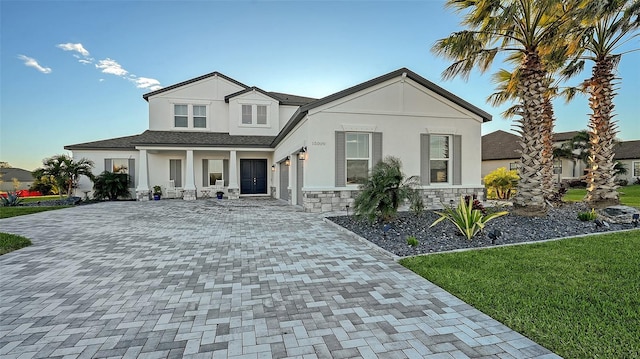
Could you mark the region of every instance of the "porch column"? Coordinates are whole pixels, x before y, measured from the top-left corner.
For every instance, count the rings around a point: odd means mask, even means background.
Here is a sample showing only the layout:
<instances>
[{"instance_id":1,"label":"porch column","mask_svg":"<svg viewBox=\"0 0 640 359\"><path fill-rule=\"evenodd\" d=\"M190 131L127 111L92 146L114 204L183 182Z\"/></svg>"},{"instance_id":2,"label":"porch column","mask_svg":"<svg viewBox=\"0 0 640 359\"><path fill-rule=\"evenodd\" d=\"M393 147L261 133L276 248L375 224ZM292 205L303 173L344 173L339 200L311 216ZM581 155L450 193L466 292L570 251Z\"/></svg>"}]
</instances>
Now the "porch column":
<instances>
[{"instance_id":1,"label":"porch column","mask_svg":"<svg viewBox=\"0 0 640 359\"><path fill-rule=\"evenodd\" d=\"M237 165L237 153L234 149L230 151L229 166L229 176L228 195L229 199L239 199L239 191L238 179L237 172L238 174Z\"/></svg>"},{"instance_id":2,"label":"porch column","mask_svg":"<svg viewBox=\"0 0 640 359\"><path fill-rule=\"evenodd\" d=\"M183 200L196 200L196 190L194 174L194 165L193 150L186 150L186 173L184 187L184 193Z\"/></svg>"},{"instance_id":3,"label":"porch column","mask_svg":"<svg viewBox=\"0 0 640 359\"><path fill-rule=\"evenodd\" d=\"M136 197L138 201L145 201L149 200L148 172L147 150L139 150L138 180L138 184L136 188Z\"/></svg>"}]
</instances>

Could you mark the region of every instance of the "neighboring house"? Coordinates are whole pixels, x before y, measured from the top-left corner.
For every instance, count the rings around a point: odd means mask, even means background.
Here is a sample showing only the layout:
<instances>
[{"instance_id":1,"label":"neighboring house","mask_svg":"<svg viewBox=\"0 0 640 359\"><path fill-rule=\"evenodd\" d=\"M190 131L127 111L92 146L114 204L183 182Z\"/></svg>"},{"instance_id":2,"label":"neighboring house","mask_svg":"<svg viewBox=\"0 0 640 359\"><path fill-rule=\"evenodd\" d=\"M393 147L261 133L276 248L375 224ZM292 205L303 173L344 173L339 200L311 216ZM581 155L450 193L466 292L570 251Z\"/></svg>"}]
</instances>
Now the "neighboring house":
<instances>
[{"instance_id":1,"label":"neighboring house","mask_svg":"<svg viewBox=\"0 0 640 359\"><path fill-rule=\"evenodd\" d=\"M630 185L634 183L640 178L640 140L635 140L633 141L628 141L620 142L617 147L616 145L614 159L621 162L625 167L627 171L627 174L618 176L618 179L626 179Z\"/></svg>"},{"instance_id":2,"label":"neighboring house","mask_svg":"<svg viewBox=\"0 0 640 359\"><path fill-rule=\"evenodd\" d=\"M505 167L508 169L517 169L520 162L520 136L499 130L482 136L482 177L500 167ZM615 150L614 160L618 160L624 164L628 171L628 175L618 177L625 178L631 183L635 182L635 177L640 176L640 141L628 141L619 143ZM584 175L588 165L583 161L563 158L555 161L554 170L557 180L564 180L577 179ZM569 141L577 135L580 131L570 131L553 134L554 146L559 147L565 142Z\"/></svg>"},{"instance_id":3,"label":"neighboring house","mask_svg":"<svg viewBox=\"0 0 640 359\"><path fill-rule=\"evenodd\" d=\"M0 191L11 191L29 189L33 183L34 179L31 172L23 169L17 168L0 168L0 181L2 182L0 185ZM18 188L15 188L14 177L18 182Z\"/></svg>"},{"instance_id":4,"label":"neighboring house","mask_svg":"<svg viewBox=\"0 0 640 359\"><path fill-rule=\"evenodd\" d=\"M217 183L230 199L253 195L266 195L285 200L312 212L343 210L352 203L358 188L374 165L386 156L401 158L406 175L420 175L425 205L445 203L463 194L482 194L480 145L482 123L492 120L490 115L406 68L402 68L323 98L317 99L266 91L245 85L218 72L214 72L143 95L149 106L149 129L137 135L65 146L76 159L85 157L96 162L96 174L105 170L126 172L132 177L131 190L139 200L147 200L150 187L160 185L171 192L176 189L186 201L217 191ZM79 189L90 189L91 183L83 178Z\"/></svg>"}]
</instances>

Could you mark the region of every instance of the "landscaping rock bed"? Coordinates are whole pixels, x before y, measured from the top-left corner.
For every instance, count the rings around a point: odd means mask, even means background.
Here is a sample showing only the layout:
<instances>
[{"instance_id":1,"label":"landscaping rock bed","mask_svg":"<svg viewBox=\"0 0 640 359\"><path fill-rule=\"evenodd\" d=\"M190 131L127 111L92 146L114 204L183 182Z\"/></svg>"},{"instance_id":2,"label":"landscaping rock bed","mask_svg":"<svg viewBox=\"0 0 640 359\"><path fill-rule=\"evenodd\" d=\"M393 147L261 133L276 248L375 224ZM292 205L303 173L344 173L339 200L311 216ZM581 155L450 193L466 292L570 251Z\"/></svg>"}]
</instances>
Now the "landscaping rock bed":
<instances>
[{"instance_id":1,"label":"landscaping rock bed","mask_svg":"<svg viewBox=\"0 0 640 359\"><path fill-rule=\"evenodd\" d=\"M79 204L81 201L81 197L65 197L62 199L50 200L33 202L27 203L21 203L20 206L57 206L70 206Z\"/></svg>"},{"instance_id":2,"label":"landscaping rock bed","mask_svg":"<svg viewBox=\"0 0 640 359\"><path fill-rule=\"evenodd\" d=\"M364 219L360 220L353 216L344 216L328 217L328 219L384 249L399 256L408 256L426 253L449 251L457 249L487 247L498 245L542 240L600 232L604 232L634 228L633 224L620 224L608 223L608 226L598 226L592 221L584 222L577 219L578 213L589 210L583 203L561 205L557 208L552 208L545 217L522 217L511 214L494 219L487 224L483 232L468 240L460 234L453 224L448 221L442 221L432 228L428 228L439 216L432 211L426 211L419 216L409 212L400 212L394 221L385 227L385 223L371 223ZM419 245L415 247L409 246L406 239L410 236L414 236L419 240ZM501 233L493 245L488 233L498 229ZM494 210L488 207L488 211Z\"/></svg>"}]
</instances>

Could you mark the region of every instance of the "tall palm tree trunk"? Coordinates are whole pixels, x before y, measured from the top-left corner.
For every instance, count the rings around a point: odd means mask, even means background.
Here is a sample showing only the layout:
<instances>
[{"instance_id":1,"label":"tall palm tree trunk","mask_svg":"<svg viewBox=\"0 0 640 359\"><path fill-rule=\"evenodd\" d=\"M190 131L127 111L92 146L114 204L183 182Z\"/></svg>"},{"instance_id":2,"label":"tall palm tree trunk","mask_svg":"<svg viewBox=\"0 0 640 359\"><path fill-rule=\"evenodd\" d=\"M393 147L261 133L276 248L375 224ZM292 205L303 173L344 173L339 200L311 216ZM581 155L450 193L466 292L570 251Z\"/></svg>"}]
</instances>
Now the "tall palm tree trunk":
<instances>
[{"instance_id":1,"label":"tall palm tree trunk","mask_svg":"<svg viewBox=\"0 0 640 359\"><path fill-rule=\"evenodd\" d=\"M612 57L602 57L597 60L592 71L592 76L588 85L590 95L589 105L592 110L589 126L589 133L591 148L588 160L587 185L587 202L593 207L599 208L619 204L619 198L615 181L614 163L613 159L614 153L615 136L617 132L615 122L612 121L614 104L612 100L615 95L613 85L614 77L613 73L614 63Z\"/></svg>"},{"instance_id":2,"label":"tall palm tree trunk","mask_svg":"<svg viewBox=\"0 0 640 359\"><path fill-rule=\"evenodd\" d=\"M553 139L553 130L555 118L553 107L550 97L547 94L544 98L543 109L543 115L542 126L540 134L543 149L540 155L542 165L541 169L542 173L542 188L545 199L549 199L554 194L555 186L554 176Z\"/></svg>"},{"instance_id":3,"label":"tall palm tree trunk","mask_svg":"<svg viewBox=\"0 0 640 359\"><path fill-rule=\"evenodd\" d=\"M544 144L540 135L543 129L544 117L544 96L546 89L544 82L545 74L538 54L534 51L529 51L524 55L521 71L521 80L518 84L519 97L522 102L522 118L518 120L521 137L521 165L519 169L520 180L518 184L516 196L514 198L514 212L521 215L530 216L538 216L546 214L546 206L543 189L543 178L541 168L541 154L544 149Z\"/></svg>"}]
</instances>

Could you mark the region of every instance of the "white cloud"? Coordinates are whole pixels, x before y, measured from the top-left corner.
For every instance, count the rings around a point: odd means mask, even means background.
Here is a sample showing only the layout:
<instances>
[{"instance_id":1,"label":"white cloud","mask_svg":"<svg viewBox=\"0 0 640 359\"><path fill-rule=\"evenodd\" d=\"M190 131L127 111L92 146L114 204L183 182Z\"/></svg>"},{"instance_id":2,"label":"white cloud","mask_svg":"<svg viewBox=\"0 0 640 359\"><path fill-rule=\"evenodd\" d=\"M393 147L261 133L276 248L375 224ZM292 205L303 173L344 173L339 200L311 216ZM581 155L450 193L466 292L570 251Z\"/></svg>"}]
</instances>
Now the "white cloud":
<instances>
[{"instance_id":1,"label":"white cloud","mask_svg":"<svg viewBox=\"0 0 640 359\"><path fill-rule=\"evenodd\" d=\"M158 89L162 88L159 81L155 79L142 77L140 77L134 80L133 80L136 84L136 88L148 89L152 91L158 90Z\"/></svg>"},{"instance_id":2,"label":"white cloud","mask_svg":"<svg viewBox=\"0 0 640 359\"><path fill-rule=\"evenodd\" d=\"M89 56L89 51L86 50L81 43L75 43L77 44L71 43L67 43L63 44L59 44L55 46L65 51L75 51L81 54L86 57Z\"/></svg>"},{"instance_id":3,"label":"white cloud","mask_svg":"<svg viewBox=\"0 0 640 359\"><path fill-rule=\"evenodd\" d=\"M127 70L123 69L121 65L114 60L109 58L99 61L95 66L99 69L104 73L111 74L118 76L124 77L128 72Z\"/></svg>"},{"instance_id":4,"label":"white cloud","mask_svg":"<svg viewBox=\"0 0 640 359\"><path fill-rule=\"evenodd\" d=\"M102 77L101 79L100 77L99 82L101 82L105 81Z\"/></svg>"},{"instance_id":5,"label":"white cloud","mask_svg":"<svg viewBox=\"0 0 640 359\"><path fill-rule=\"evenodd\" d=\"M82 59L80 59L77 61L83 64L90 64L93 62L88 60Z\"/></svg>"},{"instance_id":6,"label":"white cloud","mask_svg":"<svg viewBox=\"0 0 640 359\"><path fill-rule=\"evenodd\" d=\"M48 67L44 67L39 64L36 59L23 55L19 55L18 58L24 61L24 64L29 67L32 67L41 72L41 73L48 74L52 72L52 69Z\"/></svg>"}]
</instances>

